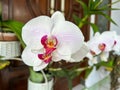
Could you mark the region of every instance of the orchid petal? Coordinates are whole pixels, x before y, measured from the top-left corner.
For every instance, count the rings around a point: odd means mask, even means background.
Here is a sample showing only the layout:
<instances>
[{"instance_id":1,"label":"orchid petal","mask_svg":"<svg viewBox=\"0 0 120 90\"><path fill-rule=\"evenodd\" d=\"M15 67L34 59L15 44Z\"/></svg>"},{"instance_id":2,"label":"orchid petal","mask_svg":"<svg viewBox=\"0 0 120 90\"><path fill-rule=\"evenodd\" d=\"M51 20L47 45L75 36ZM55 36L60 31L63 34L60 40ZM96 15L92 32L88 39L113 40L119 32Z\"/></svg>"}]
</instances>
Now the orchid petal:
<instances>
[{"instance_id":1,"label":"orchid petal","mask_svg":"<svg viewBox=\"0 0 120 90\"><path fill-rule=\"evenodd\" d=\"M98 82L104 78L109 75L110 72L105 70L105 68L104 67L100 67L97 71L95 66L94 68L93 66L93 69L85 81L85 83L86 87L90 87ZM94 80L93 81L93 79L94 79Z\"/></svg>"},{"instance_id":2,"label":"orchid petal","mask_svg":"<svg viewBox=\"0 0 120 90\"><path fill-rule=\"evenodd\" d=\"M23 50L22 55L22 59L24 63L30 66L36 66L42 63L44 61L42 61L38 58L37 54L36 54L31 51L31 47L28 46ZM37 63L36 64L36 62L37 62Z\"/></svg>"},{"instance_id":3,"label":"orchid petal","mask_svg":"<svg viewBox=\"0 0 120 90\"><path fill-rule=\"evenodd\" d=\"M90 66L94 66L93 65L98 63L98 57L96 56L94 57L88 61L88 63Z\"/></svg>"},{"instance_id":4,"label":"orchid petal","mask_svg":"<svg viewBox=\"0 0 120 90\"><path fill-rule=\"evenodd\" d=\"M90 52L86 54L86 56L89 60L93 59L93 56Z\"/></svg>"},{"instance_id":5,"label":"orchid petal","mask_svg":"<svg viewBox=\"0 0 120 90\"><path fill-rule=\"evenodd\" d=\"M104 43L106 45L105 50L103 50L108 52L111 51L114 44L115 37L115 33L114 32L106 31L102 33L100 37L100 41L99 39L101 45L101 43Z\"/></svg>"},{"instance_id":6,"label":"orchid petal","mask_svg":"<svg viewBox=\"0 0 120 90\"><path fill-rule=\"evenodd\" d=\"M51 16L52 21L53 19L54 24L56 24L60 21L65 21L65 20L64 16L61 12L57 11Z\"/></svg>"},{"instance_id":7,"label":"orchid petal","mask_svg":"<svg viewBox=\"0 0 120 90\"><path fill-rule=\"evenodd\" d=\"M52 57L52 61L57 62L61 60L64 60L69 61L71 57L71 54L61 54L56 50L57 51L53 52ZM68 50L68 52L69 52L69 51Z\"/></svg>"},{"instance_id":8,"label":"orchid petal","mask_svg":"<svg viewBox=\"0 0 120 90\"><path fill-rule=\"evenodd\" d=\"M58 42L58 46L57 47L58 51L61 55L65 55L63 54L68 55L69 55L76 52L77 51L82 47L84 40L83 34L82 33L78 27L74 24L70 22L66 21L62 22L58 22L53 29L52 34L53 35L57 38Z\"/></svg>"},{"instance_id":9,"label":"orchid petal","mask_svg":"<svg viewBox=\"0 0 120 90\"><path fill-rule=\"evenodd\" d=\"M42 62L44 63L42 63L37 66L33 66L33 70L35 71L39 71L47 67L48 63Z\"/></svg>"},{"instance_id":10,"label":"orchid petal","mask_svg":"<svg viewBox=\"0 0 120 90\"><path fill-rule=\"evenodd\" d=\"M116 43L113 48L114 54L120 55L120 36L116 36L115 40L116 42Z\"/></svg>"},{"instance_id":11,"label":"orchid petal","mask_svg":"<svg viewBox=\"0 0 120 90\"><path fill-rule=\"evenodd\" d=\"M97 55L101 53L101 50L98 48L99 44L99 40L100 36L98 35L96 35L88 41L87 44L90 50L96 54L94 55Z\"/></svg>"},{"instance_id":12,"label":"orchid petal","mask_svg":"<svg viewBox=\"0 0 120 90\"><path fill-rule=\"evenodd\" d=\"M109 53L110 52L102 52L100 55L101 60L104 61L108 61Z\"/></svg>"},{"instance_id":13,"label":"orchid petal","mask_svg":"<svg viewBox=\"0 0 120 90\"><path fill-rule=\"evenodd\" d=\"M46 16L40 16L38 17L37 17L31 20L27 23L26 23L22 29L22 34L23 42L24 40L25 44L29 44L31 39L35 38L39 38L39 42L44 35L49 35L52 29L53 24L50 18Z\"/></svg>"},{"instance_id":14,"label":"orchid petal","mask_svg":"<svg viewBox=\"0 0 120 90\"><path fill-rule=\"evenodd\" d=\"M99 79L99 74L96 70L96 67L93 67L93 69L90 74L85 81L85 83L86 87L90 87L99 81L100 77ZM93 79L94 79L94 80L93 81Z\"/></svg>"},{"instance_id":15,"label":"orchid petal","mask_svg":"<svg viewBox=\"0 0 120 90\"><path fill-rule=\"evenodd\" d=\"M83 59L89 51L88 47L87 46L85 42L80 49L80 51L79 49L76 53L72 54L70 62L80 62L82 59L83 61Z\"/></svg>"}]
</instances>

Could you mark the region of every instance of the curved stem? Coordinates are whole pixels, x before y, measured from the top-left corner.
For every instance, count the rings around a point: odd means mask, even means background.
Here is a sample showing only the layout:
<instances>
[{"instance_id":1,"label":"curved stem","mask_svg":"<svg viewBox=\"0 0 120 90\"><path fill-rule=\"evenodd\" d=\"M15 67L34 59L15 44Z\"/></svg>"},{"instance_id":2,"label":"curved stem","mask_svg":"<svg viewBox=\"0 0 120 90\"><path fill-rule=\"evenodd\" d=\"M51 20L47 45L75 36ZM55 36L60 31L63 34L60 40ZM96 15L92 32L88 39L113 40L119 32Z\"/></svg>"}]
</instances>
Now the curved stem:
<instances>
[{"instance_id":1,"label":"curved stem","mask_svg":"<svg viewBox=\"0 0 120 90\"><path fill-rule=\"evenodd\" d=\"M45 77L45 83L49 82L48 81L46 76L43 70L40 71L42 72L44 79Z\"/></svg>"},{"instance_id":2,"label":"curved stem","mask_svg":"<svg viewBox=\"0 0 120 90\"><path fill-rule=\"evenodd\" d=\"M82 28L82 27L85 23L85 21L90 17L89 13L88 15L84 16L78 26L81 28Z\"/></svg>"},{"instance_id":3,"label":"curved stem","mask_svg":"<svg viewBox=\"0 0 120 90\"><path fill-rule=\"evenodd\" d=\"M47 86L47 90L49 90L49 86L47 78L43 70L41 70L41 74L42 73L45 80L45 84L46 83L48 87Z\"/></svg>"}]
</instances>

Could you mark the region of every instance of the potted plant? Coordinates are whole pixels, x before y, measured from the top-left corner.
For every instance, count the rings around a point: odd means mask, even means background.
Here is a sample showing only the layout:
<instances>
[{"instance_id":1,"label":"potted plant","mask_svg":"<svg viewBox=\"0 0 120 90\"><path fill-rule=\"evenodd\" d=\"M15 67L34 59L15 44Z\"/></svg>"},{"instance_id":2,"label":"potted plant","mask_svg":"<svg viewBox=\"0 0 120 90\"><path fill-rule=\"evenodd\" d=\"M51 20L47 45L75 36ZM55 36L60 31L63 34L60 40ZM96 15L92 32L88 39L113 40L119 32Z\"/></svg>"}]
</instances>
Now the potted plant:
<instances>
[{"instance_id":1,"label":"potted plant","mask_svg":"<svg viewBox=\"0 0 120 90\"><path fill-rule=\"evenodd\" d=\"M73 66L72 68L60 67L53 67L52 65L56 62L63 62L61 61L70 62L75 62L79 64L80 61L85 57L89 50L88 49L84 41L84 37L81 32L79 28L74 24L71 22L65 20L64 16L60 11L59 13L58 11L54 13L51 18L47 16L41 16L34 18L26 23L27 24L23 25L17 22L13 21L6 21L2 24L5 26L9 27L17 36L21 43L23 47L22 59L24 63L30 66L30 75L28 79L28 90L31 90L32 88L37 89L41 87L42 90L48 90L48 89L52 90L53 82L53 77L56 76L61 77L65 77L68 79L69 89L70 90L72 90L72 79L73 79L77 76L83 71L87 69L88 67L79 68L79 65ZM21 29L22 26L22 31ZM69 46L68 44L69 42Z\"/></svg>"},{"instance_id":2,"label":"potted plant","mask_svg":"<svg viewBox=\"0 0 120 90\"><path fill-rule=\"evenodd\" d=\"M0 50L1 48L0 53L0 67L1 69L9 65L11 63L8 61L12 59L13 60L21 55L21 45L19 41L18 40L19 36L18 38L15 33L13 31L14 29L17 33L18 31L16 30L21 29L21 27L23 24L19 22L12 20L7 20L3 21L2 18L2 14L0 9ZM14 25L15 27L15 28L13 27Z\"/></svg>"}]
</instances>

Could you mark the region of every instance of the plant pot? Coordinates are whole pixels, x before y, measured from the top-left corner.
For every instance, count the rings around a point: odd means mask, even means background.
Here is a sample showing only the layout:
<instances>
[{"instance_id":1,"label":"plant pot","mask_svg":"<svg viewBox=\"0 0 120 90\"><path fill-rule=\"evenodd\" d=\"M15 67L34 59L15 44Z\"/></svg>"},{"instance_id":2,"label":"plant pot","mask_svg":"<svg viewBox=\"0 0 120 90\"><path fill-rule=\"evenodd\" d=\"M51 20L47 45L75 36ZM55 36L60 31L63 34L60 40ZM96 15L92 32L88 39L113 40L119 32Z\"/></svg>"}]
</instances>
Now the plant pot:
<instances>
[{"instance_id":1,"label":"plant pot","mask_svg":"<svg viewBox=\"0 0 120 90\"><path fill-rule=\"evenodd\" d=\"M0 32L0 41L17 41L18 40L17 36L13 33L6 33Z\"/></svg>"},{"instance_id":2,"label":"plant pot","mask_svg":"<svg viewBox=\"0 0 120 90\"><path fill-rule=\"evenodd\" d=\"M9 59L20 56L21 54L21 47L20 43L17 38L15 34L13 33L7 32L9 33L0 32L0 56L3 56L4 59Z\"/></svg>"},{"instance_id":3,"label":"plant pot","mask_svg":"<svg viewBox=\"0 0 120 90\"><path fill-rule=\"evenodd\" d=\"M28 90L53 90L53 79L50 79L52 80L47 82L49 83L38 83L32 82L29 78L28 81Z\"/></svg>"},{"instance_id":4,"label":"plant pot","mask_svg":"<svg viewBox=\"0 0 120 90\"><path fill-rule=\"evenodd\" d=\"M8 59L20 56L21 54L21 49L20 42L18 41L0 41L0 55L4 57L2 58Z\"/></svg>"}]
</instances>

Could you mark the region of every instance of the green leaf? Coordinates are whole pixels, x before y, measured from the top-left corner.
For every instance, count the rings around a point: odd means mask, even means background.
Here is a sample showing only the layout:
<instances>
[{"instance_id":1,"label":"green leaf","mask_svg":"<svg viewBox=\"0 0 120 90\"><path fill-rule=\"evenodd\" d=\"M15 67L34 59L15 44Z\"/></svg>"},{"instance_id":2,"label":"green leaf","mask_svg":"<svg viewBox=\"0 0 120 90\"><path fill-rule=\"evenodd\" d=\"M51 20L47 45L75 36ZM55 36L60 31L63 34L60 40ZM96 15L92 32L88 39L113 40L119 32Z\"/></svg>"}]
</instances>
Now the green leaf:
<instances>
[{"instance_id":1,"label":"green leaf","mask_svg":"<svg viewBox=\"0 0 120 90\"><path fill-rule=\"evenodd\" d=\"M58 77L67 77L67 71L64 69L59 68L57 69L49 68L49 70L53 76Z\"/></svg>"},{"instance_id":2,"label":"green leaf","mask_svg":"<svg viewBox=\"0 0 120 90\"><path fill-rule=\"evenodd\" d=\"M82 7L84 12L83 11L84 15L86 15L90 12L89 11L87 4L85 3L81 0L76 0L77 2L81 4Z\"/></svg>"},{"instance_id":3,"label":"green leaf","mask_svg":"<svg viewBox=\"0 0 120 90\"><path fill-rule=\"evenodd\" d=\"M114 24L117 25L115 22L116 21L113 21L111 17L103 12L95 11L91 11L91 14L102 15L103 16Z\"/></svg>"},{"instance_id":4,"label":"green leaf","mask_svg":"<svg viewBox=\"0 0 120 90\"><path fill-rule=\"evenodd\" d=\"M111 69L113 68L114 60L115 59L111 60L106 61L108 62L102 61L95 65L99 68L101 66L105 66L107 70L108 68Z\"/></svg>"},{"instance_id":5,"label":"green leaf","mask_svg":"<svg viewBox=\"0 0 120 90\"><path fill-rule=\"evenodd\" d=\"M90 68L85 71L85 77L86 79L91 72L93 68L93 67Z\"/></svg>"},{"instance_id":6,"label":"green leaf","mask_svg":"<svg viewBox=\"0 0 120 90\"><path fill-rule=\"evenodd\" d=\"M24 24L20 22L12 20L6 20L8 21L3 21L2 24L4 26L10 29L8 30L11 31L15 33L20 41L23 47L25 47L25 45L22 39L21 34L22 28Z\"/></svg>"},{"instance_id":7,"label":"green leaf","mask_svg":"<svg viewBox=\"0 0 120 90\"><path fill-rule=\"evenodd\" d=\"M5 61L1 60L0 61L0 70L5 68L6 66L10 65L10 61L4 60Z\"/></svg>"},{"instance_id":8,"label":"green leaf","mask_svg":"<svg viewBox=\"0 0 120 90\"><path fill-rule=\"evenodd\" d=\"M93 0L89 0L88 6L90 11L91 10L93 9L95 5Z\"/></svg>"},{"instance_id":9,"label":"green leaf","mask_svg":"<svg viewBox=\"0 0 120 90\"><path fill-rule=\"evenodd\" d=\"M79 25L79 24L81 21L81 20L77 15L73 14L73 19L74 19L76 24Z\"/></svg>"},{"instance_id":10,"label":"green leaf","mask_svg":"<svg viewBox=\"0 0 120 90\"><path fill-rule=\"evenodd\" d=\"M32 70L34 69L30 68L30 76L29 77L32 82L40 83L44 82L44 78L42 74L40 72L36 72Z\"/></svg>"},{"instance_id":11,"label":"green leaf","mask_svg":"<svg viewBox=\"0 0 120 90\"><path fill-rule=\"evenodd\" d=\"M83 28L81 27L87 23L87 19L91 16L89 14L85 16L84 16L79 23L78 27Z\"/></svg>"},{"instance_id":12,"label":"green leaf","mask_svg":"<svg viewBox=\"0 0 120 90\"><path fill-rule=\"evenodd\" d=\"M103 1L104 0L95 0L94 3L94 9L96 9L100 6Z\"/></svg>"},{"instance_id":13,"label":"green leaf","mask_svg":"<svg viewBox=\"0 0 120 90\"><path fill-rule=\"evenodd\" d=\"M90 24L93 29L94 33L98 32L99 30L98 26L96 24L92 23L90 23Z\"/></svg>"}]
</instances>

